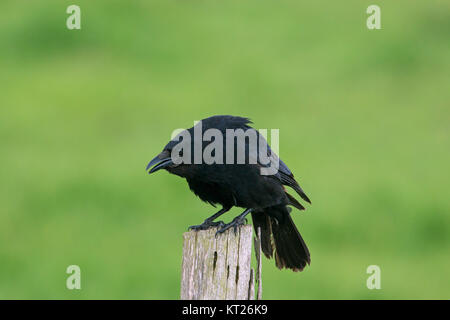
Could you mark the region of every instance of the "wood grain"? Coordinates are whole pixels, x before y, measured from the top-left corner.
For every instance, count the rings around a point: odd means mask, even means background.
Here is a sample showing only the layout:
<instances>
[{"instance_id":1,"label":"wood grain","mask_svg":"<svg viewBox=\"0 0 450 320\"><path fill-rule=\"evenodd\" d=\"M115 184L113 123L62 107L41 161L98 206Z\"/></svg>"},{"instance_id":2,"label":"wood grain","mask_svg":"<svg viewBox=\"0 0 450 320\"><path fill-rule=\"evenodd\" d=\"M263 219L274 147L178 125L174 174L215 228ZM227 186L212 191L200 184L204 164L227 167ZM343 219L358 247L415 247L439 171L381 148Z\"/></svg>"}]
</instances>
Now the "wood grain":
<instances>
[{"instance_id":1,"label":"wood grain","mask_svg":"<svg viewBox=\"0 0 450 320\"><path fill-rule=\"evenodd\" d=\"M261 299L261 288L260 243L256 237L255 244L257 263L256 272L251 267L252 242L253 230L252 225L243 225L238 228L235 234L232 228L216 237L216 228L200 231L190 231L183 234L183 250L181 284L181 300L213 300L217 299L228 300L248 300ZM256 295L255 290L256 283L258 285Z\"/></svg>"}]
</instances>

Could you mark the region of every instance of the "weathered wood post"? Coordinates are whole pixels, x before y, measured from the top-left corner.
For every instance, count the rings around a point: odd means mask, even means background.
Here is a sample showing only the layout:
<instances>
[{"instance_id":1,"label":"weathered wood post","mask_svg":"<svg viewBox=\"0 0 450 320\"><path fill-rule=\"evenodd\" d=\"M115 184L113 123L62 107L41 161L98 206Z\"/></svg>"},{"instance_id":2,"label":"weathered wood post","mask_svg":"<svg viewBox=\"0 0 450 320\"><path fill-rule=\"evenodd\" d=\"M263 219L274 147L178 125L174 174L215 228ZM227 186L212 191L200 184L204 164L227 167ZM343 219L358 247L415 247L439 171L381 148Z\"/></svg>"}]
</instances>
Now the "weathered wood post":
<instances>
[{"instance_id":1,"label":"weathered wood post","mask_svg":"<svg viewBox=\"0 0 450 320\"><path fill-rule=\"evenodd\" d=\"M181 285L181 300L213 300L217 299L230 300L250 300L261 299L262 290L261 283L261 254L259 237L255 238L255 248L257 264L256 271L251 267L252 239L253 230L251 225L244 225L239 227L236 234L230 229L215 238L216 228L203 231L190 231L183 234L184 241L183 250ZM257 290L255 294L255 281Z\"/></svg>"}]
</instances>

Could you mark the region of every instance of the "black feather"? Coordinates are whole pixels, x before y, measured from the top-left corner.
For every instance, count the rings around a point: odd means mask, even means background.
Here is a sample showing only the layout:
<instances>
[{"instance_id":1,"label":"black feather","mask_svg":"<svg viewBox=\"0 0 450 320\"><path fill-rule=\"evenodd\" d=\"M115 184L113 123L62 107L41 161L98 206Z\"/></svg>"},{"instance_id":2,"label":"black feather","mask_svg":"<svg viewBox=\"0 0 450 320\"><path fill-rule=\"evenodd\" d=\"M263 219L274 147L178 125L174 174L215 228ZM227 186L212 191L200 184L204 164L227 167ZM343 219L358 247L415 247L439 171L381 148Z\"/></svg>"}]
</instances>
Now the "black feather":
<instances>
[{"instance_id":1,"label":"black feather","mask_svg":"<svg viewBox=\"0 0 450 320\"><path fill-rule=\"evenodd\" d=\"M307 247L291 218L289 204L303 211L305 207L285 191L284 185L293 188L304 201L311 202L294 178L293 173L280 158L277 174L265 176L261 174L261 168L265 166L259 162L247 162L243 164L235 164L216 163L208 164L204 163L196 164L192 161L188 163L175 164L171 161L164 162L164 169L186 179L191 190L202 200L213 205L220 204L224 208L210 218L213 220L234 206L251 209L253 222L255 230L261 229L261 242L262 250L266 257L270 258L275 255L276 264L278 268L287 268L300 272L310 261L310 255ZM259 137L259 133L248 125L252 122L248 118L229 116L212 116L201 121L203 131L214 128L222 132L225 140L227 129L254 130ZM168 156L178 142L175 139L168 143L161 154L151 162ZM258 148L264 147L269 155L276 156L267 144L266 140L261 140L263 144L258 143ZM246 156L249 148L249 142L246 142L243 146ZM225 160L227 142L223 141L223 154ZM194 127L186 130L193 136ZM203 151L208 142L203 142ZM236 145L236 141L232 142L228 141L231 145ZM195 146L191 142L191 151Z\"/></svg>"}]
</instances>

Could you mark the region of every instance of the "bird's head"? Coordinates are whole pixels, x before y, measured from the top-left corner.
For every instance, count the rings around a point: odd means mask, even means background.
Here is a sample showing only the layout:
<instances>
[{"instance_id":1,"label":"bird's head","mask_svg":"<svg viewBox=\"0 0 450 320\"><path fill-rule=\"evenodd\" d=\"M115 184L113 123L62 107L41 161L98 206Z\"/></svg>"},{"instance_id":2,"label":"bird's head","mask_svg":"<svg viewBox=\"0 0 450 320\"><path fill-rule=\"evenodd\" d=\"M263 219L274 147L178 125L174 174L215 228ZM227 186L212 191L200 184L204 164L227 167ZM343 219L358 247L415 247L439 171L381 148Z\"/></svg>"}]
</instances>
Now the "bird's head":
<instances>
[{"instance_id":1,"label":"bird's head","mask_svg":"<svg viewBox=\"0 0 450 320\"><path fill-rule=\"evenodd\" d=\"M164 169L171 173L182 177L186 177L188 169L191 165L187 163L182 162L179 157L183 155L183 151L179 151L175 154L172 153L173 149L176 145L178 143L177 139L173 139L166 145L161 153L160 153L147 164L146 170L150 174L162 169Z\"/></svg>"},{"instance_id":2,"label":"bird's head","mask_svg":"<svg viewBox=\"0 0 450 320\"><path fill-rule=\"evenodd\" d=\"M150 174L157 171L161 169L165 169L167 170L172 167L176 166L172 160L171 155L171 151L165 148L165 149L149 162L145 170L149 172L149 174Z\"/></svg>"}]
</instances>

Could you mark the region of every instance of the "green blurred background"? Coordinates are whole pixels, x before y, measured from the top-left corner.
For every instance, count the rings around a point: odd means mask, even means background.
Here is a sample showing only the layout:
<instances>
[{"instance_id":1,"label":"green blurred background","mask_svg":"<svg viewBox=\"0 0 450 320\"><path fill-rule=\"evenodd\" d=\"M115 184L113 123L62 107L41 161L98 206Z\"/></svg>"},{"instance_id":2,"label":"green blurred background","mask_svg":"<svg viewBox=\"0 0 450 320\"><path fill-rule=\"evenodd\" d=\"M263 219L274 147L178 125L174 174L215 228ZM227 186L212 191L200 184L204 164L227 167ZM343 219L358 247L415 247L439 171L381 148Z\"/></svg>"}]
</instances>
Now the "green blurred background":
<instances>
[{"instance_id":1,"label":"green blurred background","mask_svg":"<svg viewBox=\"0 0 450 320\"><path fill-rule=\"evenodd\" d=\"M263 262L264 299L450 299L450 181L449 176L450 148L450 1L320 1L143 1L33 1L1 0L0 13L0 298L129 299L178 299L183 231L215 212L214 208L196 199L182 179L162 172L148 176L144 166L164 147L173 129L193 126L193 121L215 114L250 116L256 128L280 128L280 155L291 168L314 204L293 217L311 250L312 264L302 273L279 271L269 259ZM66 29L66 6L75 3L81 7L82 29L70 31ZM82 290L66 290L66 268L73 263L81 267ZM380 5L382 30L368 30L366 9L371 3ZM370 265L381 266L381 290L366 289L366 268ZM241 209L235 209L224 218L230 221Z\"/></svg>"}]
</instances>

